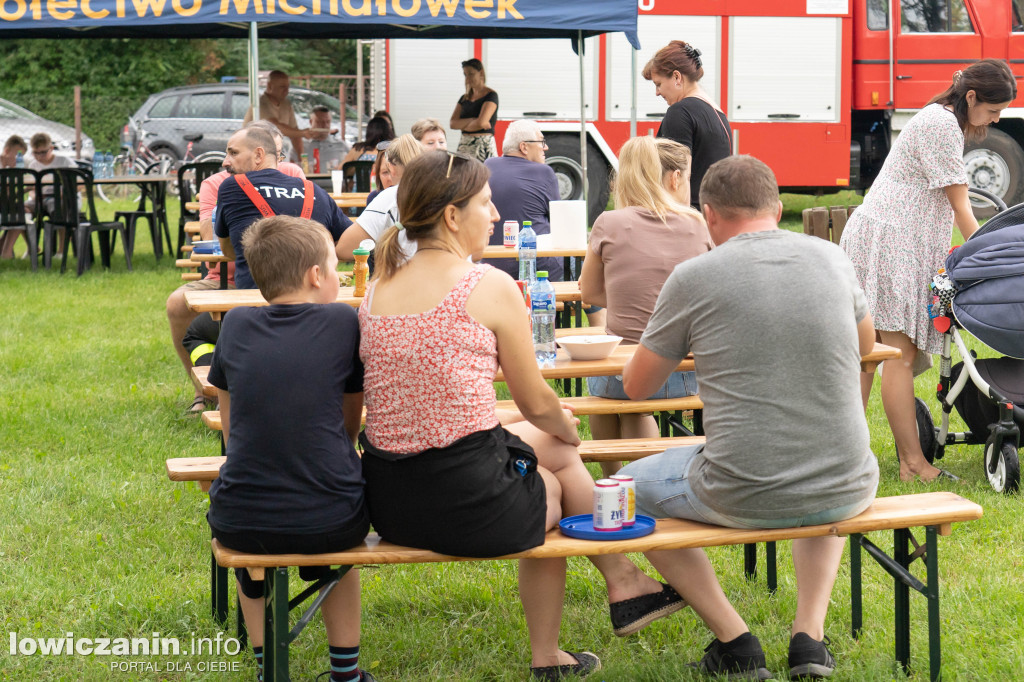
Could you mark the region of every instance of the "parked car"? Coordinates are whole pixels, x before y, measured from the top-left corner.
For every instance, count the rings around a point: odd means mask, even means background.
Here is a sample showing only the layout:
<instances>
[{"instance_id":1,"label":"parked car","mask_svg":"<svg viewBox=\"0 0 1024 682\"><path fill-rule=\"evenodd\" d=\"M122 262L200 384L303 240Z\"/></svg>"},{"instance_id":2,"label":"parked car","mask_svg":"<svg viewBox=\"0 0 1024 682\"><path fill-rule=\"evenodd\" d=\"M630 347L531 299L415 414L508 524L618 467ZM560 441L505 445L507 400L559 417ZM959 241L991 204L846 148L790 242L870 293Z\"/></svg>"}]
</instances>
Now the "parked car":
<instances>
[{"instance_id":1,"label":"parked car","mask_svg":"<svg viewBox=\"0 0 1024 682\"><path fill-rule=\"evenodd\" d=\"M141 143L154 153L176 161L184 158L190 140L194 140L191 153L194 157L210 151L223 152L231 134L240 128L249 107L248 85L244 83L214 83L201 85L175 87L152 95L147 100L129 120L122 132L122 144L137 150ZM299 87L292 87L289 94L300 128L310 128L309 120L313 107L323 104L331 110L333 124L339 124L341 103L338 99L324 93ZM348 106L345 135L348 146L359 139L356 123L356 110Z\"/></svg>"},{"instance_id":2,"label":"parked car","mask_svg":"<svg viewBox=\"0 0 1024 682\"><path fill-rule=\"evenodd\" d=\"M21 135L29 145L31 136L42 131L50 135L55 149L55 153L72 159L76 159L75 140L75 128L45 119L30 111L6 100L0 98L0 147L12 135ZM81 158L91 160L95 150L93 140L83 133Z\"/></svg>"}]
</instances>

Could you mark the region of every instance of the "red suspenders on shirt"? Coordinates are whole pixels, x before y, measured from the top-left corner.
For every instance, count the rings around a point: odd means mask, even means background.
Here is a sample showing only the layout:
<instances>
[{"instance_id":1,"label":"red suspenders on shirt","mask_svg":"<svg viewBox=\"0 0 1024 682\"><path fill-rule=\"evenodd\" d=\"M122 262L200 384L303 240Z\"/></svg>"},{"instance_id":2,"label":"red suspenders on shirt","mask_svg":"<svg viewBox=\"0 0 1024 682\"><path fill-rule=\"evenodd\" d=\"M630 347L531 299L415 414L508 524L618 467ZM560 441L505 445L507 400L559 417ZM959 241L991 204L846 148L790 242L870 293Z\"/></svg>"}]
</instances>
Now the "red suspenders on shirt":
<instances>
[{"instance_id":1,"label":"red suspenders on shirt","mask_svg":"<svg viewBox=\"0 0 1024 682\"><path fill-rule=\"evenodd\" d=\"M238 184L252 202L260 212L263 217L270 217L276 215L264 198L253 186L245 174L239 174L234 177ZM312 213L313 208L314 194L313 183L307 179L303 179L304 198L300 216L305 219L309 219Z\"/></svg>"}]
</instances>

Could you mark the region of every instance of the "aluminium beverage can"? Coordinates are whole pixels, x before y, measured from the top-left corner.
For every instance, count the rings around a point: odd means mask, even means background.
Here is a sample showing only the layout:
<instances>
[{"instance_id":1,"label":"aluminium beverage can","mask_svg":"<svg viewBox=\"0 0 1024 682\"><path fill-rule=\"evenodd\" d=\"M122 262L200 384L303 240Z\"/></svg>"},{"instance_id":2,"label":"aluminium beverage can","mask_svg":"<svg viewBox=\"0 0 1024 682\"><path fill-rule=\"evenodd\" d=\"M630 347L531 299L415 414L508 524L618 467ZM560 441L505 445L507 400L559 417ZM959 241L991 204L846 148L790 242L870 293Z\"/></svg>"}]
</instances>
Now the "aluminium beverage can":
<instances>
[{"instance_id":1,"label":"aluminium beverage can","mask_svg":"<svg viewBox=\"0 0 1024 682\"><path fill-rule=\"evenodd\" d=\"M517 246L519 229L519 222L512 220L508 220L503 223L503 244L505 248L516 248Z\"/></svg>"},{"instance_id":2,"label":"aluminium beverage can","mask_svg":"<svg viewBox=\"0 0 1024 682\"><path fill-rule=\"evenodd\" d=\"M601 479L595 482L594 497L593 528L598 531L613 531L622 529L621 510L622 506L620 493L621 489L618 482L610 479Z\"/></svg>"},{"instance_id":3,"label":"aluminium beverage can","mask_svg":"<svg viewBox=\"0 0 1024 682\"><path fill-rule=\"evenodd\" d=\"M635 482L632 476L617 474L609 477L609 479L617 481L620 487L620 496L622 516L622 527L631 527L635 524L636 510L636 489Z\"/></svg>"}]
</instances>

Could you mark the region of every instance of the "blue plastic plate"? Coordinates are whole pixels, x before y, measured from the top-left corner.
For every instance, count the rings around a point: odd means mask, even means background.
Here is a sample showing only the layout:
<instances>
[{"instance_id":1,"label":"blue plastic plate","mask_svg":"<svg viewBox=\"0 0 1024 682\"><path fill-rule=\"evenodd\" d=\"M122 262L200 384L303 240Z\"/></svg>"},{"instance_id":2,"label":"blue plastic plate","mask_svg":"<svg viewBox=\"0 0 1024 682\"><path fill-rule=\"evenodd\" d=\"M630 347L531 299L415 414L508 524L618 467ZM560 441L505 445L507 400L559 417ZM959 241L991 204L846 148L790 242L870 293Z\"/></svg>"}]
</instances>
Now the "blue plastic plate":
<instances>
[{"instance_id":1,"label":"blue plastic plate","mask_svg":"<svg viewBox=\"0 0 1024 682\"><path fill-rule=\"evenodd\" d=\"M637 514L634 526L620 530L610 531L594 530L592 514L584 514L567 517L561 520L559 526L562 533L573 538L589 540L617 540L638 538L651 534L655 528L655 520L650 517Z\"/></svg>"}]
</instances>

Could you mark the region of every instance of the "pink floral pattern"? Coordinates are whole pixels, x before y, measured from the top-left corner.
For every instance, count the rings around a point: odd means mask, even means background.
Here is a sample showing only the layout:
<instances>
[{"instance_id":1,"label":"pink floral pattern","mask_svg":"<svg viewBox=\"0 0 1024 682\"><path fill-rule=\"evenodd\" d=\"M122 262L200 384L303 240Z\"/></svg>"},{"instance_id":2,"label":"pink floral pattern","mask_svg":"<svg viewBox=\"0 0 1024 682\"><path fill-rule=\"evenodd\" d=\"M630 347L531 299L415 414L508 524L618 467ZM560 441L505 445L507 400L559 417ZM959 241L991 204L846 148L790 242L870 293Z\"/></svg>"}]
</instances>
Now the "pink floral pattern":
<instances>
[{"instance_id":1,"label":"pink floral pattern","mask_svg":"<svg viewBox=\"0 0 1024 682\"><path fill-rule=\"evenodd\" d=\"M941 336L932 326L926 309L932 298L927 285L943 264L951 242L954 214L944 190L946 186L969 183L963 161L964 136L953 113L937 103L926 107L913 117L902 130L863 203L852 215L844 230L841 245L853 263L859 282L864 290L876 330L904 332L922 351L935 354L941 351Z\"/></svg>"},{"instance_id":2,"label":"pink floral pattern","mask_svg":"<svg viewBox=\"0 0 1024 682\"><path fill-rule=\"evenodd\" d=\"M499 424L495 414L496 398L493 381L498 367L496 337L492 332L472 318L465 309L466 300L491 265L478 265L465 274L446 297L433 310L413 315L374 315L369 312L371 296L365 298L358 311L361 333L360 356L364 365L364 396L366 408L366 436L375 447L401 454L417 453L427 449L444 447L474 432L493 428Z\"/></svg>"}]
</instances>

